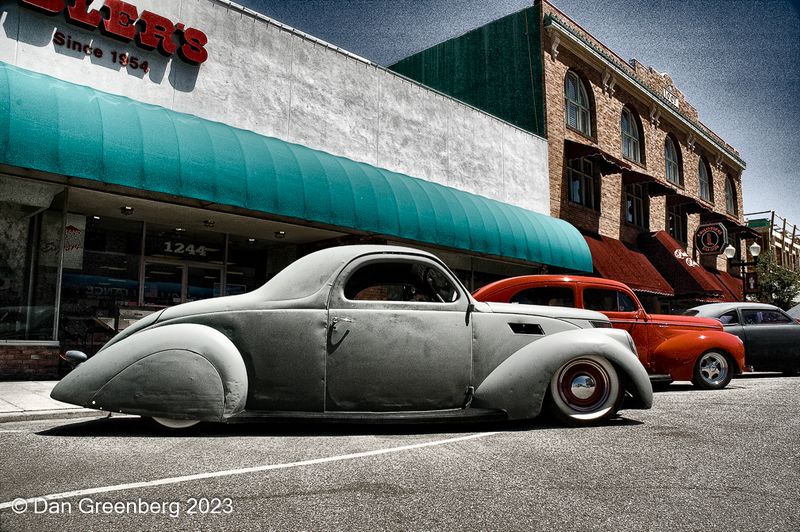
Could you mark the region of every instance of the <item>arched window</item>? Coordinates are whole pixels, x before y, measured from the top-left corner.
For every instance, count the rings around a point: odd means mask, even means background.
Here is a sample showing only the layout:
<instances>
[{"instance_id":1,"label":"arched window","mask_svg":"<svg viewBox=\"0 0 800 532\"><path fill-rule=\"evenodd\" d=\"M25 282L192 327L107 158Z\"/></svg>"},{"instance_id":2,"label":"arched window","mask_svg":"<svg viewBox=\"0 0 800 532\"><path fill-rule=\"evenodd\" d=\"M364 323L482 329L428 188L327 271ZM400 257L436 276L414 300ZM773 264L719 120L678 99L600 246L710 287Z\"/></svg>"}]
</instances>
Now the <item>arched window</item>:
<instances>
[{"instance_id":1,"label":"arched window","mask_svg":"<svg viewBox=\"0 0 800 532\"><path fill-rule=\"evenodd\" d=\"M726 178L725 187L726 209L727 213L733 215L738 215L738 199L736 193L736 188L732 176L728 175Z\"/></svg>"},{"instance_id":2,"label":"arched window","mask_svg":"<svg viewBox=\"0 0 800 532\"><path fill-rule=\"evenodd\" d=\"M621 118L622 146L622 153L625 158L638 163L641 163L641 145L639 131L636 120L632 112L627 108L623 108Z\"/></svg>"},{"instance_id":3,"label":"arched window","mask_svg":"<svg viewBox=\"0 0 800 532\"><path fill-rule=\"evenodd\" d=\"M709 167L707 162L704 157L701 157L699 163L698 171L699 187L699 192L700 198L711 203L713 200L713 193Z\"/></svg>"},{"instance_id":4,"label":"arched window","mask_svg":"<svg viewBox=\"0 0 800 532\"><path fill-rule=\"evenodd\" d=\"M679 158L675 143L671 137L667 135L665 142L665 165L666 179L672 183L681 186L683 186Z\"/></svg>"},{"instance_id":5,"label":"arched window","mask_svg":"<svg viewBox=\"0 0 800 532\"><path fill-rule=\"evenodd\" d=\"M591 137L591 122L590 103L585 86L576 73L569 71L566 76L565 83L565 98L566 120L567 126Z\"/></svg>"}]
</instances>

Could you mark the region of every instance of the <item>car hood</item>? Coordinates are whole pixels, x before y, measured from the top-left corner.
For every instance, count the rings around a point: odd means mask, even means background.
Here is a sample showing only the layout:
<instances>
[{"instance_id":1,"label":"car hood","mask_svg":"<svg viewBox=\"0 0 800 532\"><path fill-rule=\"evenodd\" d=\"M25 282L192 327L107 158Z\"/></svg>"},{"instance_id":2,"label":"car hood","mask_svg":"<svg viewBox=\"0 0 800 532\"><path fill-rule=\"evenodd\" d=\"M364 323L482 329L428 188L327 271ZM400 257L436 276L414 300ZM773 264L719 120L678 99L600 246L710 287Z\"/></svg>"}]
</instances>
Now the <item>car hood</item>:
<instances>
[{"instance_id":1,"label":"car hood","mask_svg":"<svg viewBox=\"0 0 800 532\"><path fill-rule=\"evenodd\" d=\"M487 306L493 312L515 314L540 316L559 319L576 319L607 322L608 318L604 314L593 311L568 307L549 306L508 303L487 302L482 304Z\"/></svg>"},{"instance_id":2,"label":"car hood","mask_svg":"<svg viewBox=\"0 0 800 532\"><path fill-rule=\"evenodd\" d=\"M649 322L655 322L662 324L677 326L684 328L711 328L719 330L723 329L722 325L717 319L694 316L670 315L658 314L649 314Z\"/></svg>"}]
</instances>

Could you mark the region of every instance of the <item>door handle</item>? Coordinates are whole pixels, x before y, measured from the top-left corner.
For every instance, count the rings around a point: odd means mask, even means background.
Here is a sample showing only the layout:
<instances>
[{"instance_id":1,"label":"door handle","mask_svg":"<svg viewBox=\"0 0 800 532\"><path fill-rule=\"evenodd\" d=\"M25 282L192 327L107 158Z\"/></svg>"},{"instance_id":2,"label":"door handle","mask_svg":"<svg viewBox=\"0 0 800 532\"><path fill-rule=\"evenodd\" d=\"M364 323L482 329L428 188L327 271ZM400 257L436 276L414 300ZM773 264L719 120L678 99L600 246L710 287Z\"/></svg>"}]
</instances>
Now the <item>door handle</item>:
<instances>
[{"instance_id":1,"label":"door handle","mask_svg":"<svg viewBox=\"0 0 800 532\"><path fill-rule=\"evenodd\" d=\"M354 321L353 319L344 317L340 317L336 316L338 317L333 317L331 321L331 328L335 328L338 323L353 323Z\"/></svg>"}]
</instances>

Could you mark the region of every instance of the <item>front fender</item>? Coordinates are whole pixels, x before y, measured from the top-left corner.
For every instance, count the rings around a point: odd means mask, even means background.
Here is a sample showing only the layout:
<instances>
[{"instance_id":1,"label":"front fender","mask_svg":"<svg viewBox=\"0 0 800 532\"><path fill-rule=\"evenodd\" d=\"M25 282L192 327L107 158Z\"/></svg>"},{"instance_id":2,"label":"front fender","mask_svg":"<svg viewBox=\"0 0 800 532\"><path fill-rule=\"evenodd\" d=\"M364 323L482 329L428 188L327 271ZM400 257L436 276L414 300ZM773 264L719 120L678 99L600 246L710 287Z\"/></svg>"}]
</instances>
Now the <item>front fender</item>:
<instances>
[{"instance_id":1,"label":"front fender","mask_svg":"<svg viewBox=\"0 0 800 532\"><path fill-rule=\"evenodd\" d=\"M700 355L709 351L722 351L730 355L736 364L735 373L741 373L745 367L745 349L741 339L727 332L713 331L693 331L671 337L660 344L653 352L654 367L656 373L670 374L674 380L679 381L691 380L696 361Z\"/></svg>"},{"instance_id":2,"label":"front fender","mask_svg":"<svg viewBox=\"0 0 800 532\"><path fill-rule=\"evenodd\" d=\"M68 374L52 391L51 398L89 408L143 415L221 421L243 410L247 396L248 381L244 361L233 343L222 333L208 326L193 324L174 324L145 330L132 335L106 348Z\"/></svg>"},{"instance_id":3,"label":"front fender","mask_svg":"<svg viewBox=\"0 0 800 532\"><path fill-rule=\"evenodd\" d=\"M572 359L588 355L596 355L608 359L620 373L620 377L626 389L633 397L633 404L639 408L650 408L652 404L652 388L646 371L630 347L628 333L622 330L606 329L581 329L557 333L528 344L503 361L477 388L472 405L481 408L500 408L506 411L510 419L532 418L539 414L552 377L561 366Z\"/></svg>"}]
</instances>

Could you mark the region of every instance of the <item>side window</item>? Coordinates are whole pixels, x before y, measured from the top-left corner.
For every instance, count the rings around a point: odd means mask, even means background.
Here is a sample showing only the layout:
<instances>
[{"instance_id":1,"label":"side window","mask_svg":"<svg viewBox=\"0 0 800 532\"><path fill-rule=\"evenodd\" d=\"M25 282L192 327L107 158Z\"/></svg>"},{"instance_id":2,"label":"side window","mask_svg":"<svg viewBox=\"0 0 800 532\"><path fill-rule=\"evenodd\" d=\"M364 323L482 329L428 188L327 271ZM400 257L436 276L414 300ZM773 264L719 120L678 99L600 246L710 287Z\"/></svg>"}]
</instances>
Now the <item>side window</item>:
<instances>
[{"instance_id":1,"label":"side window","mask_svg":"<svg viewBox=\"0 0 800 532\"><path fill-rule=\"evenodd\" d=\"M766 310L762 312L762 324L782 324L791 323L791 319L790 319L782 313L777 311L771 310Z\"/></svg>"},{"instance_id":2,"label":"side window","mask_svg":"<svg viewBox=\"0 0 800 532\"><path fill-rule=\"evenodd\" d=\"M736 310L732 310L724 314L719 317L719 321L724 325L729 325L738 324L739 320L738 315Z\"/></svg>"},{"instance_id":3,"label":"side window","mask_svg":"<svg viewBox=\"0 0 800 532\"><path fill-rule=\"evenodd\" d=\"M637 307L633 300L626 293L615 290L606 289L586 288L583 293L584 305L585 309L612 312L633 312L637 310Z\"/></svg>"},{"instance_id":4,"label":"side window","mask_svg":"<svg viewBox=\"0 0 800 532\"><path fill-rule=\"evenodd\" d=\"M745 325L762 324L768 325L771 324L784 324L791 323L791 319L782 313L774 310L763 310L749 309L747 310L742 310L743 318Z\"/></svg>"},{"instance_id":5,"label":"side window","mask_svg":"<svg viewBox=\"0 0 800 532\"><path fill-rule=\"evenodd\" d=\"M448 303L458 300L458 290L441 271L426 264L407 262L380 262L366 265L355 272L348 280L344 289L344 295L348 300Z\"/></svg>"},{"instance_id":6,"label":"side window","mask_svg":"<svg viewBox=\"0 0 800 532\"><path fill-rule=\"evenodd\" d=\"M538 287L527 289L517 293L510 300L511 303L515 303L535 305L575 307L575 299L573 289L569 287Z\"/></svg>"},{"instance_id":7,"label":"side window","mask_svg":"<svg viewBox=\"0 0 800 532\"><path fill-rule=\"evenodd\" d=\"M632 299L624 292L617 292L618 303L618 307L619 311L624 312L633 312L637 310L636 306Z\"/></svg>"}]
</instances>

